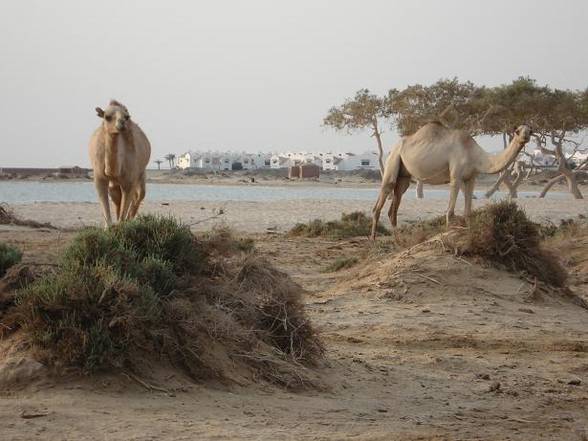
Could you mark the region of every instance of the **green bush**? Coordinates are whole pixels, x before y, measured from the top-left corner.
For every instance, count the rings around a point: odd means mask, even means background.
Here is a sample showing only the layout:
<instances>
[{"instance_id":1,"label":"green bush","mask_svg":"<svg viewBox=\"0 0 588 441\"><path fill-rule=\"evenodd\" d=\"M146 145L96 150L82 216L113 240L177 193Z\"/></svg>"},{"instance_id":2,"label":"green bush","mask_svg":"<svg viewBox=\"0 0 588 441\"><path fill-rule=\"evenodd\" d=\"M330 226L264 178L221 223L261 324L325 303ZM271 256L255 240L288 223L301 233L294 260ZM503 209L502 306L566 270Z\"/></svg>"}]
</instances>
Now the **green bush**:
<instances>
[{"instance_id":1,"label":"green bush","mask_svg":"<svg viewBox=\"0 0 588 441\"><path fill-rule=\"evenodd\" d=\"M0 277L3 277L8 269L12 266L20 262L22 258L22 252L16 248L11 246L4 243L0 243Z\"/></svg>"},{"instance_id":2,"label":"green bush","mask_svg":"<svg viewBox=\"0 0 588 441\"><path fill-rule=\"evenodd\" d=\"M137 347L145 336L144 329L161 327L162 300L175 288L180 277L187 274L199 274L207 264L205 255L187 226L182 225L172 218L149 216L142 217L114 226L107 230L92 228L79 233L63 254L57 271L40 279L18 294L17 303L21 312L19 325L30 333L35 344L50 351L52 357L67 365L77 365L89 371L108 365L121 365L132 347Z\"/></svg>"},{"instance_id":3,"label":"green bush","mask_svg":"<svg viewBox=\"0 0 588 441\"><path fill-rule=\"evenodd\" d=\"M167 217L143 216L105 230L89 229L78 234L63 254L56 270L41 277L18 292L16 302L3 316L0 337L21 331L38 358L50 365L76 367L87 373L114 367L136 368L136 359L143 365L146 357L161 356L195 379L212 378L231 379L248 371L254 380L262 379L289 387L305 387L313 382L305 365L312 365L323 352L322 344L305 313L301 287L266 261L251 253L253 242L233 238L228 230L216 231L196 240L187 227Z\"/></svg>"}]
</instances>

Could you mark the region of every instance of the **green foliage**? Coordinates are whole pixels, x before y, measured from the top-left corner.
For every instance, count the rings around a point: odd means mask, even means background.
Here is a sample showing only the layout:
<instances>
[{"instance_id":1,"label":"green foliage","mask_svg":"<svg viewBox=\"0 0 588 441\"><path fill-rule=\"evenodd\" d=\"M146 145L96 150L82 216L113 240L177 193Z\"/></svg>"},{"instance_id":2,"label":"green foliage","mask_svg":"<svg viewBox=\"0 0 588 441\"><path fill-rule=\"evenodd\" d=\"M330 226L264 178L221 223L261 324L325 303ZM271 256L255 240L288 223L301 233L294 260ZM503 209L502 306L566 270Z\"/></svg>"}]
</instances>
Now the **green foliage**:
<instances>
[{"instance_id":1,"label":"green foliage","mask_svg":"<svg viewBox=\"0 0 588 441\"><path fill-rule=\"evenodd\" d=\"M385 118L389 116L389 112L385 98L379 97L373 94L367 89L362 89L358 91L353 99L348 99L341 105L337 107L332 107L323 121L324 126L329 126L338 130L346 130L350 132L377 127L377 122L379 118Z\"/></svg>"},{"instance_id":2,"label":"green foliage","mask_svg":"<svg viewBox=\"0 0 588 441\"><path fill-rule=\"evenodd\" d=\"M306 224L301 223L297 224L290 230L289 234L294 236L317 237L326 237L335 239L339 239L362 236L369 236L371 232L372 218L359 211L347 214L343 213L340 221L323 221L319 219L313 220ZM384 226L378 225L378 233L382 235L389 235L390 233Z\"/></svg>"},{"instance_id":3,"label":"green foliage","mask_svg":"<svg viewBox=\"0 0 588 441\"><path fill-rule=\"evenodd\" d=\"M22 252L16 248L4 243L0 243L0 277L2 277L10 267L20 262L22 258Z\"/></svg>"},{"instance_id":4,"label":"green foliage","mask_svg":"<svg viewBox=\"0 0 588 441\"><path fill-rule=\"evenodd\" d=\"M451 80L443 79L429 86L411 85L400 91L393 89L388 93L389 114L394 118L399 131L403 135L411 134L428 122L440 119L447 121L452 128L464 129L474 134L511 134L514 127L524 123L529 124L537 131L544 133L562 130L576 132L588 126L588 112L584 109L586 92L553 89L548 86L539 86L534 79L527 77L520 77L510 83L493 87L477 86L470 82L459 82L457 78Z\"/></svg>"},{"instance_id":5,"label":"green foliage","mask_svg":"<svg viewBox=\"0 0 588 441\"><path fill-rule=\"evenodd\" d=\"M258 258L252 252L243 255L242 251L252 251L252 241L234 239L228 229L218 230L197 241L187 227L168 217L143 216L105 230L89 229L78 234L64 253L56 270L38 279L18 292L15 305L3 312L0 336L20 330L38 358L51 365L76 367L87 373L114 367L141 367L134 363L139 355L142 366L148 357L161 356L197 380L205 378L234 378L233 371L238 370L240 379L245 369L250 369L249 376L289 387L303 387L313 384L304 365L312 365L323 352L322 344L306 316L301 297L303 290L285 274L274 269L269 262Z\"/></svg>"},{"instance_id":6,"label":"green foliage","mask_svg":"<svg viewBox=\"0 0 588 441\"><path fill-rule=\"evenodd\" d=\"M128 355L129 350L140 345L140 341L145 338L145 329L161 326L163 301L177 285L178 278L187 274L199 274L207 264L205 255L187 227L170 218L150 216L144 216L115 226L107 230L92 228L77 235L62 257L57 271L40 279L20 292L17 301L20 311L19 325L30 333L35 344L50 351L52 357L62 363L79 366L88 371L111 365L121 365Z\"/></svg>"},{"instance_id":7,"label":"green foliage","mask_svg":"<svg viewBox=\"0 0 588 441\"><path fill-rule=\"evenodd\" d=\"M356 257L338 257L330 264L324 269L324 272L336 272L345 269L350 268L357 264L360 260Z\"/></svg>"},{"instance_id":8,"label":"green foliage","mask_svg":"<svg viewBox=\"0 0 588 441\"><path fill-rule=\"evenodd\" d=\"M400 91L393 89L388 92L387 103L390 113L394 117L399 133L404 136L412 134L425 124L434 120L449 120L453 128L459 128L474 131L477 121L482 118L486 110L483 100L486 92L485 88L476 86L470 82L460 83L457 78L452 79L442 79L429 86L425 86L418 84L409 86Z\"/></svg>"}]
</instances>

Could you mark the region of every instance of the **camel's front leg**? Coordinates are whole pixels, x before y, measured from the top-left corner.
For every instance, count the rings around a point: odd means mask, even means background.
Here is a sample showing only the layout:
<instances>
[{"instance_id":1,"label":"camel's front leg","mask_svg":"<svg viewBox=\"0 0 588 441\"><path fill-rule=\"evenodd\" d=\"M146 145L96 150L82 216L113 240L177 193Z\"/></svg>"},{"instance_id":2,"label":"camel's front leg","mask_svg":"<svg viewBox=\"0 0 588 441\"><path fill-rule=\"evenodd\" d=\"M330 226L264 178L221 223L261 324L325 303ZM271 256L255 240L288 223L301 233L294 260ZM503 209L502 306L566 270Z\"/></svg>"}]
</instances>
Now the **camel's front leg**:
<instances>
[{"instance_id":1,"label":"camel's front leg","mask_svg":"<svg viewBox=\"0 0 588 441\"><path fill-rule=\"evenodd\" d=\"M450 221L454 218L455 214L455 208L458 195L461 184L461 181L453 178L450 184L450 190L449 203L446 215L446 223L448 228L450 224Z\"/></svg>"},{"instance_id":2,"label":"camel's front leg","mask_svg":"<svg viewBox=\"0 0 588 441\"><path fill-rule=\"evenodd\" d=\"M475 179L473 178L467 181L464 181L463 187L464 199L464 216L468 222L471 216L472 208L472 203L473 195L475 184Z\"/></svg>"},{"instance_id":3,"label":"camel's front leg","mask_svg":"<svg viewBox=\"0 0 588 441\"><path fill-rule=\"evenodd\" d=\"M130 213L129 213L134 196L134 188L132 187L130 188L122 188L121 212L121 216L120 218L121 222L127 220Z\"/></svg>"},{"instance_id":4,"label":"camel's front leg","mask_svg":"<svg viewBox=\"0 0 588 441\"><path fill-rule=\"evenodd\" d=\"M121 205L122 193L120 185L112 182L109 186L109 193L110 197L114 204L117 221L121 221Z\"/></svg>"},{"instance_id":5,"label":"camel's front leg","mask_svg":"<svg viewBox=\"0 0 588 441\"><path fill-rule=\"evenodd\" d=\"M143 176L139 182L138 187L135 191L135 194L133 202L131 206L129 215L129 219L133 219L136 215L145 196L146 191L145 186L145 177Z\"/></svg>"},{"instance_id":6,"label":"camel's front leg","mask_svg":"<svg viewBox=\"0 0 588 441\"><path fill-rule=\"evenodd\" d=\"M95 179L95 186L101 206L102 210L104 222L107 229L112 223L108 194L108 190L109 182L107 179Z\"/></svg>"},{"instance_id":7,"label":"camel's front leg","mask_svg":"<svg viewBox=\"0 0 588 441\"><path fill-rule=\"evenodd\" d=\"M372 215L373 219L372 220L371 239L375 240L377 228L382 208L384 206L389 194L391 193L392 189L391 185L387 184L382 185L377 201L372 211Z\"/></svg>"}]
</instances>

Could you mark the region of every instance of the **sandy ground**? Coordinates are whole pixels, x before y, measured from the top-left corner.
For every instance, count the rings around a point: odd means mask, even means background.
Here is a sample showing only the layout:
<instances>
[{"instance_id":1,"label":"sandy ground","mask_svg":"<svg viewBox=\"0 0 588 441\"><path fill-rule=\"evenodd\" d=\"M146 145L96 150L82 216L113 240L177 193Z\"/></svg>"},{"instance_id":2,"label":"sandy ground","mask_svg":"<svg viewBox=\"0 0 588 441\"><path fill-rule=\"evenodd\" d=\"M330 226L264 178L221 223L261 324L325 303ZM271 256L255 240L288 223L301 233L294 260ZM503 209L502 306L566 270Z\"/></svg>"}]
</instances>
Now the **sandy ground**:
<instances>
[{"instance_id":1,"label":"sandy ground","mask_svg":"<svg viewBox=\"0 0 588 441\"><path fill-rule=\"evenodd\" d=\"M117 381L109 377L37 384L21 390L0 390L0 440L364 440L588 440L588 312L556 293L533 293L532 284L515 276L448 254L436 244L418 246L404 253L376 253L377 247L365 239L334 241L315 239L293 239L280 235L257 234L257 250L307 288L306 305L313 322L319 327L327 349L326 365L318 371L328 388L324 391L290 392L265 385L224 387L194 384L172 394L150 392L131 382ZM25 252L25 263L51 263L74 233L6 227L0 229L0 240L19 245ZM572 273L572 290L588 299L588 236L559 245ZM373 255L356 267L337 273L323 273L323 269L337 257ZM536 215L570 216L580 210L572 205L563 212L533 204L527 209ZM43 214L38 220L56 220L49 206L19 207L19 214ZM246 226L259 206L243 210L240 226ZM339 214L342 207L331 206L319 212ZM311 203L297 217L313 215ZM294 219L276 217L285 227ZM66 212L85 207L65 206ZM40 416L25 419L22 414ZM87 204L86 211L98 208ZM189 211L199 209L195 203Z\"/></svg>"},{"instance_id":2,"label":"sandy ground","mask_svg":"<svg viewBox=\"0 0 588 441\"><path fill-rule=\"evenodd\" d=\"M300 200L285 201L275 202L254 202L220 201L215 203L195 201L145 202L142 213L157 213L173 215L192 225L195 230L206 230L219 223L225 223L237 231L259 233L269 230L285 232L298 222L306 222L315 218L320 218L325 220L338 219L342 212L350 212L358 210L369 212L374 204L371 200L357 201ZM98 203L35 203L11 206L18 216L43 222L49 222L58 227L77 228L101 223L101 211ZM559 223L560 220L588 214L588 199L574 200L570 198L549 198L545 199L529 198L520 198L518 202L532 219L538 221ZM420 199L405 199L399 211L399 222L410 220L424 219L444 214L447 204L446 200ZM489 202L486 198L474 201L474 207L478 207ZM457 212L463 209L463 199L458 200ZM384 209L382 219L385 225L389 225Z\"/></svg>"}]
</instances>

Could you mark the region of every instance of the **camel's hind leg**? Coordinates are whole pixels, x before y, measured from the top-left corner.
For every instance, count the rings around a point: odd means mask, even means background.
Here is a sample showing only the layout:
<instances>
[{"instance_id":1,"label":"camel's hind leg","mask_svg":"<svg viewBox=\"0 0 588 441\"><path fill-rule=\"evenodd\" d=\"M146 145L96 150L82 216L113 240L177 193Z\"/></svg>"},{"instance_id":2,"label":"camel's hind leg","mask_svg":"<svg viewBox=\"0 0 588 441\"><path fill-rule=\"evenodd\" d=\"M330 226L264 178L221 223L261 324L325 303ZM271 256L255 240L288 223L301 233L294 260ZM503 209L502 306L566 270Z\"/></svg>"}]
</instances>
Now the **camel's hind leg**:
<instances>
[{"instance_id":1,"label":"camel's hind leg","mask_svg":"<svg viewBox=\"0 0 588 441\"><path fill-rule=\"evenodd\" d=\"M372 211L372 222L371 239L375 239L378 224L382 208L385 204L388 197L392 191L392 184L386 184L382 186L378 198L374 207Z\"/></svg>"},{"instance_id":2,"label":"camel's hind leg","mask_svg":"<svg viewBox=\"0 0 588 441\"><path fill-rule=\"evenodd\" d=\"M473 195L475 184L475 179L471 179L464 182L463 189L465 203L464 206L464 216L468 222L471 216L472 208L472 203Z\"/></svg>"},{"instance_id":3,"label":"camel's hind leg","mask_svg":"<svg viewBox=\"0 0 588 441\"><path fill-rule=\"evenodd\" d=\"M143 176L136 190L135 197L132 204L129 215L128 219L133 219L137 214L141 204L145 197L146 191L145 177Z\"/></svg>"},{"instance_id":4,"label":"camel's hind leg","mask_svg":"<svg viewBox=\"0 0 588 441\"><path fill-rule=\"evenodd\" d=\"M110 183L108 190L110 197L114 204L117 221L120 221L121 209L121 205L122 193L121 188L118 184Z\"/></svg>"},{"instance_id":5,"label":"camel's hind leg","mask_svg":"<svg viewBox=\"0 0 588 441\"><path fill-rule=\"evenodd\" d=\"M389 209L388 214L390 221L393 227L397 227L397 219L398 209L403 195L406 191L410 185L410 178L406 178L402 177L404 178L399 178L394 188L394 193L392 202Z\"/></svg>"},{"instance_id":6,"label":"camel's hind leg","mask_svg":"<svg viewBox=\"0 0 588 441\"><path fill-rule=\"evenodd\" d=\"M95 185L99 200L102 209L104 222L105 222L105 227L109 227L112 223L108 194L108 187L109 183L107 179L95 179Z\"/></svg>"},{"instance_id":7,"label":"camel's hind leg","mask_svg":"<svg viewBox=\"0 0 588 441\"><path fill-rule=\"evenodd\" d=\"M446 224L448 228L451 221L455 215L455 209L456 203L460 188L462 184L461 179L452 178L450 184L450 192L449 203L446 215Z\"/></svg>"}]
</instances>

